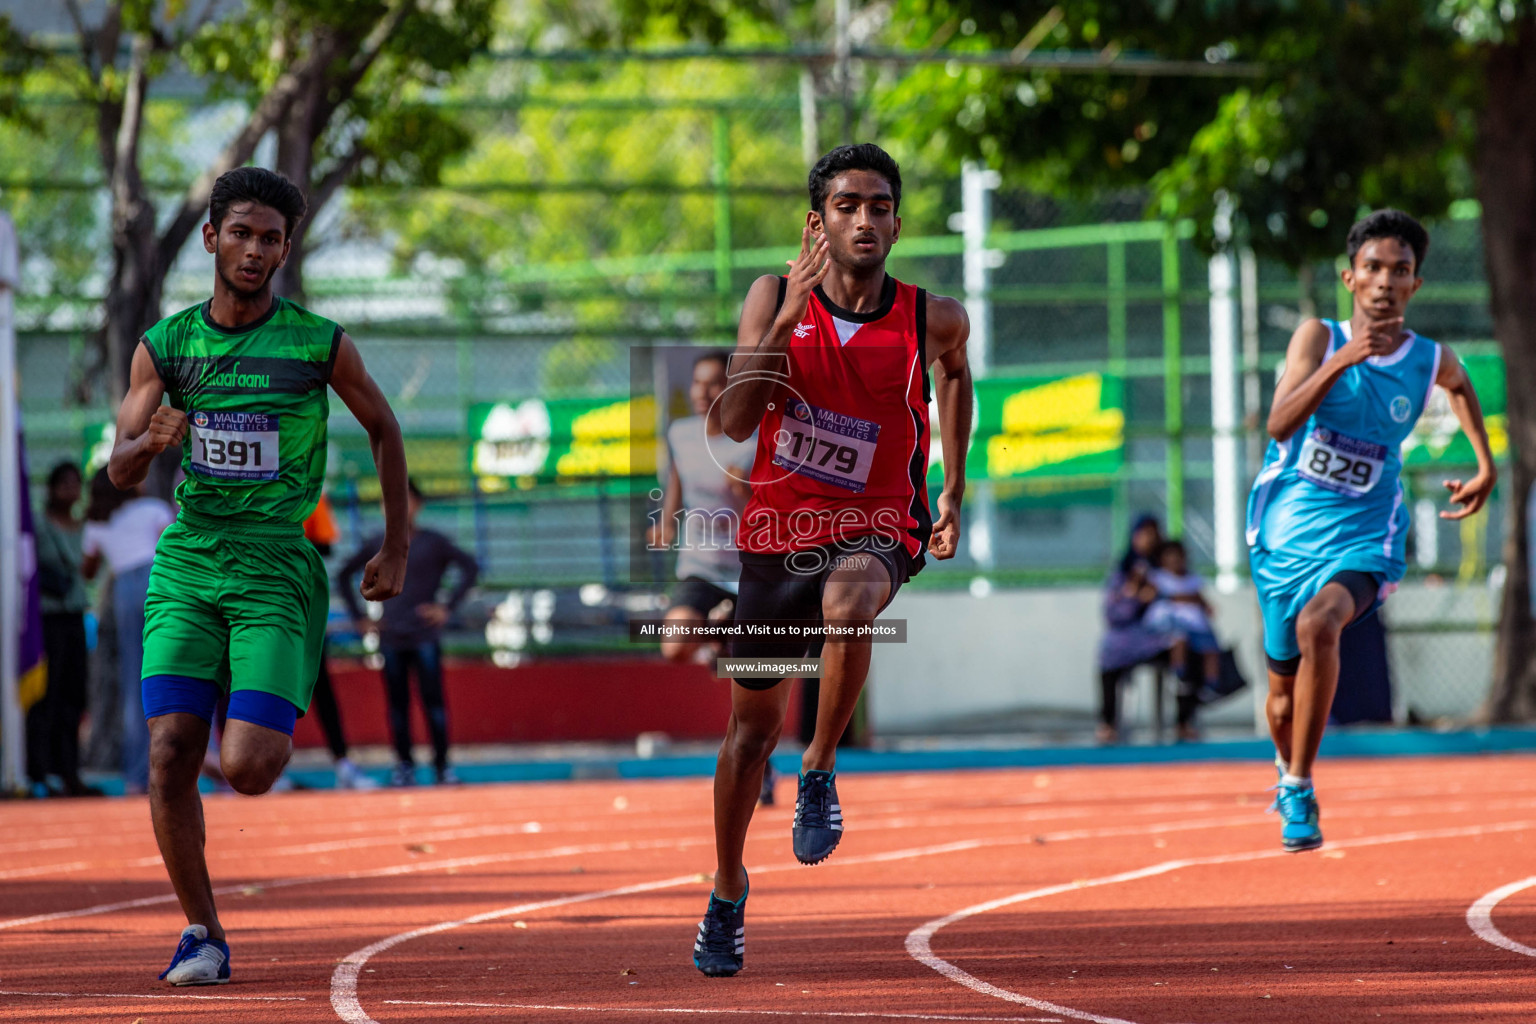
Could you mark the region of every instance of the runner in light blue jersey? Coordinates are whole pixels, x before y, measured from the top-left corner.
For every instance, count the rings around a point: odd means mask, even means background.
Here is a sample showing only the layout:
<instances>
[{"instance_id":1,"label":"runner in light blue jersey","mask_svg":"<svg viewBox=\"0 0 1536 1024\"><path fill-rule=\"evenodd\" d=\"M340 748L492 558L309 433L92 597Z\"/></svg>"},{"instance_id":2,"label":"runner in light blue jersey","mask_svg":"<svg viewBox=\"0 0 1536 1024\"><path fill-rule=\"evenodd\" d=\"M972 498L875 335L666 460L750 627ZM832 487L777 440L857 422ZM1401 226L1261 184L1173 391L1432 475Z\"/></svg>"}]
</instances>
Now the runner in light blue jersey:
<instances>
[{"instance_id":1,"label":"runner in light blue jersey","mask_svg":"<svg viewBox=\"0 0 1536 1024\"><path fill-rule=\"evenodd\" d=\"M1478 472L1470 479L1444 481L1456 510L1441 512L1442 518L1461 519L1480 510L1494 487L1496 474L1478 399L1464 370L1451 350L1404 327L1404 311L1418 288L1429 236L1418 222L1402 212L1383 209L1358 222L1349 232L1343 283L1355 298L1349 321L1306 320L1292 336L1267 425L1273 440L1249 498L1247 535L1253 577L1262 609L1270 688L1266 709L1281 777L1275 807L1282 814L1282 845L1292 852L1322 845L1311 772L1338 681L1340 635L1347 626L1372 612L1405 572L1404 546L1409 520L1400 479L1400 447L1421 415L1435 384L1442 387L1477 456Z\"/></svg>"}]
</instances>

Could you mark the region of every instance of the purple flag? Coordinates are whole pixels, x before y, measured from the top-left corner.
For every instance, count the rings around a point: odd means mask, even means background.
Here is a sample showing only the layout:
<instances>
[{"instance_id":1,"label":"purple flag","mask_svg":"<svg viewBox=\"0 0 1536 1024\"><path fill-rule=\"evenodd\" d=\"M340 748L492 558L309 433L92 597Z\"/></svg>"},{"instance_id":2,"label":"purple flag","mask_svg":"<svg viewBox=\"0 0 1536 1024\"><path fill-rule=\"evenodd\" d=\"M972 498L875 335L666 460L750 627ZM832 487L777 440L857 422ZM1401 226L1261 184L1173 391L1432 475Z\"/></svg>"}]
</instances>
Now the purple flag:
<instances>
[{"instance_id":1,"label":"purple flag","mask_svg":"<svg viewBox=\"0 0 1536 1024\"><path fill-rule=\"evenodd\" d=\"M44 696L47 684L47 670L43 647L39 584L37 566L35 525L29 495L25 446L18 427L19 504L20 508L18 548L23 611L18 663L18 700L23 713Z\"/></svg>"}]
</instances>

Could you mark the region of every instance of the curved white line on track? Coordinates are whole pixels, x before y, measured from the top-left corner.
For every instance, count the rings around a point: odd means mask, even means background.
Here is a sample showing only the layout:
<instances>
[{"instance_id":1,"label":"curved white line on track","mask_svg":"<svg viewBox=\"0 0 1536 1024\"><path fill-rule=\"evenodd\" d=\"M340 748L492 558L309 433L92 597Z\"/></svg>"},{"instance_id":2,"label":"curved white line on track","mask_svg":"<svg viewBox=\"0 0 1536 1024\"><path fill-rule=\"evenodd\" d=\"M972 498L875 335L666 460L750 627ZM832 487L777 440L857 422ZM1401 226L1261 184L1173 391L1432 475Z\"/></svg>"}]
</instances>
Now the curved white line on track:
<instances>
[{"instance_id":1,"label":"curved white line on track","mask_svg":"<svg viewBox=\"0 0 1536 1024\"><path fill-rule=\"evenodd\" d=\"M382 1000L386 1005L427 1007L508 1009L616 1014L722 1015L814 1018L983 1022L1004 1022L1008 1024L1066 1024L1059 1017L1006 1017L942 1014L882 1012L707 1008L589 1006L552 1004L522 1004L518 1003L408 1000Z\"/></svg>"},{"instance_id":2,"label":"curved white line on track","mask_svg":"<svg viewBox=\"0 0 1536 1024\"><path fill-rule=\"evenodd\" d=\"M1536 875L1496 888L1475 901L1467 911L1466 918L1468 925L1477 936L1490 944L1530 957L1536 957L1536 948L1520 943L1503 934L1492 921L1492 913L1495 907L1507 897L1536 885Z\"/></svg>"},{"instance_id":3,"label":"curved white line on track","mask_svg":"<svg viewBox=\"0 0 1536 1024\"><path fill-rule=\"evenodd\" d=\"M1083 889L1134 881L1190 867L1238 863L1289 856L1285 850L1271 849L1166 861L1146 867L1095 878L1039 888L974 905L928 922L908 934L905 945L910 956L948 979L983 995L1094 1024L1136 1024L1121 1018L1107 1017L1038 999L988 983L933 953L931 943L933 935L948 925L982 913L1023 902ZM1536 821L1527 820L1486 825L1407 832L1328 843L1330 849L1366 847L1421 840L1464 837L1536 829ZM1535 877L1525 882L1536 884Z\"/></svg>"},{"instance_id":4,"label":"curved white line on track","mask_svg":"<svg viewBox=\"0 0 1536 1024\"><path fill-rule=\"evenodd\" d=\"M523 913L609 898L665 889L698 882L698 873L691 873L666 879L542 900L485 912L457 920L417 928L388 937L354 952L339 962L332 976L331 999L333 1009L346 1024L379 1024L361 1008L357 990L358 977L364 965L375 955L412 939ZM877 863L980 848L990 844L984 840L972 839L925 847L912 848L840 859L837 866ZM802 865L794 863L749 868L751 874L804 870Z\"/></svg>"}]
</instances>

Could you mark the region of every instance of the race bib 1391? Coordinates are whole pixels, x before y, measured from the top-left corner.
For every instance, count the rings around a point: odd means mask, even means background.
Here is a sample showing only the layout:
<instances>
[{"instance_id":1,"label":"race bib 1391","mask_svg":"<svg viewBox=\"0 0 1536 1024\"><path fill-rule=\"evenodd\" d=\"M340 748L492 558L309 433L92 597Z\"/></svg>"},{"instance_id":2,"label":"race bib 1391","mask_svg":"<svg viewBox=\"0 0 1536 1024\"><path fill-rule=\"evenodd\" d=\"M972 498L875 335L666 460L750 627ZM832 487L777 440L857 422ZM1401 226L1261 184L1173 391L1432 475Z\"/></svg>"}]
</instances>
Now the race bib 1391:
<instances>
[{"instance_id":1,"label":"race bib 1391","mask_svg":"<svg viewBox=\"0 0 1536 1024\"><path fill-rule=\"evenodd\" d=\"M279 456L279 416L270 414L223 411L193 411L189 417L192 468L204 476L226 479L253 480L272 480L278 478Z\"/></svg>"}]
</instances>

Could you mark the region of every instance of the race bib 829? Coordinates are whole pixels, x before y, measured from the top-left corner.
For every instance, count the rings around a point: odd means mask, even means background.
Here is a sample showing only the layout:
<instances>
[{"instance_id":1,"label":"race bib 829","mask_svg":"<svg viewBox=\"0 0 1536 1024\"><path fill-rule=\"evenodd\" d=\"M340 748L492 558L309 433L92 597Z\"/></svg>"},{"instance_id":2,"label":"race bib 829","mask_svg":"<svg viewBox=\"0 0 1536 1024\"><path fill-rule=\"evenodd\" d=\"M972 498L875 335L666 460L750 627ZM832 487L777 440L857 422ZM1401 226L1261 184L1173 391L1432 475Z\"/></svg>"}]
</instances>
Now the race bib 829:
<instances>
[{"instance_id":1,"label":"race bib 829","mask_svg":"<svg viewBox=\"0 0 1536 1024\"><path fill-rule=\"evenodd\" d=\"M192 468L204 476L226 479L255 480L277 480L279 463L279 416L270 414L223 411L193 411L189 417Z\"/></svg>"},{"instance_id":2,"label":"race bib 829","mask_svg":"<svg viewBox=\"0 0 1536 1024\"><path fill-rule=\"evenodd\" d=\"M1337 493L1358 497L1369 492L1381 477L1388 453L1385 446L1347 436L1319 426L1306 439L1299 454L1298 475L1314 484Z\"/></svg>"}]
</instances>

